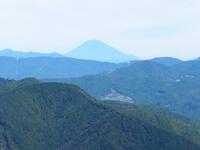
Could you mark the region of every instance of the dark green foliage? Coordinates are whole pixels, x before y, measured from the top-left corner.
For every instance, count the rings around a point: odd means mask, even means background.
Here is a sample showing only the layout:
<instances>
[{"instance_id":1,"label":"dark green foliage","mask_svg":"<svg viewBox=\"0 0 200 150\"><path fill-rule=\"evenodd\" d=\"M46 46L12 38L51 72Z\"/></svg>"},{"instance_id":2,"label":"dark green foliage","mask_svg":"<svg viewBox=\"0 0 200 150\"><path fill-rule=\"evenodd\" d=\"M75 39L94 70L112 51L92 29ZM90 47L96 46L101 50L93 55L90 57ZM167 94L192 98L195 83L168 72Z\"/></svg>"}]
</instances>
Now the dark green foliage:
<instances>
[{"instance_id":1,"label":"dark green foliage","mask_svg":"<svg viewBox=\"0 0 200 150\"><path fill-rule=\"evenodd\" d=\"M8 80L6 80L2 78L0 78L0 94L2 94L6 92L9 92L16 88L25 86L29 86L40 82L40 81L34 78L26 78L19 81L11 80L6 79Z\"/></svg>"},{"instance_id":2,"label":"dark green foliage","mask_svg":"<svg viewBox=\"0 0 200 150\"><path fill-rule=\"evenodd\" d=\"M165 112L141 106L129 105L118 103L106 103L97 101L78 87L73 85L54 83L40 83L31 79L27 79L22 81L15 81L18 86L14 86L0 95L0 148L10 149L31 150L48 150L63 149L104 150L118 149L121 150L170 150L199 150L200 143L198 140L200 136L198 125L184 118L170 114L165 114ZM19 84L20 82L25 84Z\"/></svg>"}]
</instances>

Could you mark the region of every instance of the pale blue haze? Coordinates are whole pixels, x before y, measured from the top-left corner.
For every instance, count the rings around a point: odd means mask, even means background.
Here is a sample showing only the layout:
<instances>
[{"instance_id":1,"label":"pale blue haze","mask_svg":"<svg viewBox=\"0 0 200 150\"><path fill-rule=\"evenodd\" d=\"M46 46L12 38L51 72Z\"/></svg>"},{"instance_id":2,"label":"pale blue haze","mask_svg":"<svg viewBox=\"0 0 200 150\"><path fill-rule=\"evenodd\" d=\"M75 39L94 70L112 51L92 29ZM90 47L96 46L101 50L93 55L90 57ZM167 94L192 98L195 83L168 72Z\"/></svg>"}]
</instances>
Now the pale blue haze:
<instances>
[{"instance_id":1,"label":"pale blue haze","mask_svg":"<svg viewBox=\"0 0 200 150\"><path fill-rule=\"evenodd\" d=\"M126 53L135 55L141 58L149 58L167 56L176 57L182 59L192 59L200 56L200 21L199 17L200 11L200 0L163 0L165 1L157 0L84 0L12 0L0 0L0 49L9 48L19 50L49 53L50 52L58 52L64 54L75 48L86 40L97 39L103 41Z\"/></svg>"},{"instance_id":2,"label":"pale blue haze","mask_svg":"<svg viewBox=\"0 0 200 150\"><path fill-rule=\"evenodd\" d=\"M125 34L121 35L129 38L152 38L167 37L172 36L176 34L181 33L183 31L182 27L178 26L172 26L170 27L171 26L167 27L147 28L136 29L125 32L123 33Z\"/></svg>"}]
</instances>

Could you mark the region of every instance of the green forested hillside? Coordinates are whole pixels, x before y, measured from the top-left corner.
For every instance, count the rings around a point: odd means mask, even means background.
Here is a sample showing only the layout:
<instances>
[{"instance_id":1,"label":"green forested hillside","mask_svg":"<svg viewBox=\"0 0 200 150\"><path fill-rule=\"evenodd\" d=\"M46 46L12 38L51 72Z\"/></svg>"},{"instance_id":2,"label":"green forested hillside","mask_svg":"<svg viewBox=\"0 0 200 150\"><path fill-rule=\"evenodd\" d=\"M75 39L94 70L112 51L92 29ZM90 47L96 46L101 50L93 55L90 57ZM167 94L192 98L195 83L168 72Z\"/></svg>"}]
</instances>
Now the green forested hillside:
<instances>
[{"instance_id":1,"label":"green forested hillside","mask_svg":"<svg viewBox=\"0 0 200 150\"><path fill-rule=\"evenodd\" d=\"M0 94L0 149L38 150L73 149L93 150L98 149L111 150L109 149L162 150L200 150L200 145L199 140L200 136L198 123L193 122L187 119L167 113L161 110L156 110L140 106L121 104L123 103L109 103L97 101L78 87L73 85L57 83L40 83L31 79L27 79L19 86L20 81L15 81L17 86L13 86L4 92ZM1 89L5 89L5 87L2 79L1 82ZM10 81L4 81L8 86Z\"/></svg>"},{"instance_id":2,"label":"green forested hillside","mask_svg":"<svg viewBox=\"0 0 200 150\"><path fill-rule=\"evenodd\" d=\"M172 111L180 113L193 118L200 119L200 75L200 61L195 61L183 62L173 65L163 65L159 63L152 61L141 61L133 63L128 67L121 68L111 72L103 73L98 75L88 76L77 78L70 79L66 80L59 80L62 82L68 82L76 84L80 86L92 95L98 98L102 98L110 93L114 90L123 95L131 98L137 103L147 104L159 106L166 108Z\"/></svg>"}]
</instances>

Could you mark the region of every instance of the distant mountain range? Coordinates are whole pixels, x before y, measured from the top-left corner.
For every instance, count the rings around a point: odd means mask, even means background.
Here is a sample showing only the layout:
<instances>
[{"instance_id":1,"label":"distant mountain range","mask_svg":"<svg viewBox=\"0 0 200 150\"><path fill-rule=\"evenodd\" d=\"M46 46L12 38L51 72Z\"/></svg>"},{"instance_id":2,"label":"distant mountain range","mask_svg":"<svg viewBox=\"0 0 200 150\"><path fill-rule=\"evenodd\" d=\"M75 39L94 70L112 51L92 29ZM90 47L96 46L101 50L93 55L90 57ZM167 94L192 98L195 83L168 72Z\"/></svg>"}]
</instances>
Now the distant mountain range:
<instances>
[{"instance_id":1,"label":"distant mountain range","mask_svg":"<svg viewBox=\"0 0 200 150\"><path fill-rule=\"evenodd\" d=\"M118 64L105 62L101 62L88 60L83 60L64 57L49 57L45 56L47 57L32 57L24 58L4 57L0 57L0 77L8 78L13 79L21 79L27 77L33 77L41 79L58 78L63 78L78 77L86 75L95 74L97 74L106 71L111 71L120 67L128 65L126 63Z\"/></svg>"},{"instance_id":2,"label":"distant mountain range","mask_svg":"<svg viewBox=\"0 0 200 150\"><path fill-rule=\"evenodd\" d=\"M200 119L200 75L200 60L196 59L189 61L183 61L175 58L167 57L156 58L149 60L133 60L127 63L114 63L72 58L53 53L49 54L31 53L17 52L9 50L0 51L0 55L6 55L4 56L0 56L0 77L12 79L21 79L27 77L33 77L47 81L67 82L79 85L93 96L99 99L106 100L112 100L123 101L141 104L146 104L166 108L171 111L179 113L195 119ZM90 41L80 46L81 51L88 48L96 47L99 51L102 46L112 50L112 48L98 41ZM14 57L5 57L9 55ZM93 46L98 45L100 46Z\"/></svg>"},{"instance_id":3,"label":"distant mountain range","mask_svg":"<svg viewBox=\"0 0 200 150\"><path fill-rule=\"evenodd\" d=\"M13 57L18 58L22 58L37 57L64 57L63 55L56 53L45 53L29 52L25 52L17 51L10 49L4 49L0 51L0 56Z\"/></svg>"},{"instance_id":4,"label":"distant mountain range","mask_svg":"<svg viewBox=\"0 0 200 150\"><path fill-rule=\"evenodd\" d=\"M149 107L123 104L124 103L111 103L98 101L76 86L67 84L55 83L41 83L35 79L30 78L19 81L0 79L0 149L3 150L85 150L135 150L200 150L200 127L198 122L190 121L189 119L157 109Z\"/></svg>"},{"instance_id":5,"label":"distant mountain range","mask_svg":"<svg viewBox=\"0 0 200 150\"><path fill-rule=\"evenodd\" d=\"M0 56L0 77L8 78L13 79L21 79L27 77L34 77L40 79L54 79L80 77L82 76L98 74L104 72L111 72L119 68L128 66L136 63L143 62L143 60L138 60L132 61L129 63L117 63L119 64L113 63L96 61L92 60L88 60L76 59L68 57L50 57L46 56L21 58ZM169 66L173 65L178 64L183 61L173 58L156 58L151 60L150 61Z\"/></svg>"},{"instance_id":6,"label":"distant mountain range","mask_svg":"<svg viewBox=\"0 0 200 150\"><path fill-rule=\"evenodd\" d=\"M111 150L190 150L200 150L200 63L200 59L185 61L169 57L162 57L149 60L138 60L136 57L124 54L112 47L99 41L92 41L87 42L63 56L57 53L51 53L47 54L31 52L20 52L7 49L0 51L0 150Z\"/></svg>"},{"instance_id":7,"label":"distant mountain range","mask_svg":"<svg viewBox=\"0 0 200 150\"><path fill-rule=\"evenodd\" d=\"M21 58L40 57L69 57L78 59L91 60L115 63L128 62L132 60L138 59L137 57L130 55L125 54L114 48L100 41L95 40L91 40L82 44L82 45L75 49L69 52L64 55L62 55L58 53L45 53L29 52L25 52L17 51L10 49L5 49L0 51L0 56L5 56L10 57Z\"/></svg>"},{"instance_id":8,"label":"distant mountain range","mask_svg":"<svg viewBox=\"0 0 200 150\"><path fill-rule=\"evenodd\" d=\"M59 79L55 81L72 83L78 85L95 97L103 99L108 97L114 91L125 97L129 97L135 103L152 105L168 109L171 111L186 115L187 116L193 118L200 119L200 61L179 61L172 58L168 58L167 60L172 60L171 65L165 58L156 59L145 61L137 61L133 62L128 66L120 68L111 72L107 72L96 75L94 75L77 78L62 80Z\"/></svg>"},{"instance_id":9,"label":"distant mountain range","mask_svg":"<svg viewBox=\"0 0 200 150\"><path fill-rule=\"evenodd\" d=\"M107 44L104 43L100 41L95 40L91 40L84 43L77 48L67 53L66 56L79 59L94 60L108 62L112 62L116 63L123 62L127 62L129 61L139 59L136 57L131 55L125 54L115 48L112 47Z\"/></svg>"}]
</instances>

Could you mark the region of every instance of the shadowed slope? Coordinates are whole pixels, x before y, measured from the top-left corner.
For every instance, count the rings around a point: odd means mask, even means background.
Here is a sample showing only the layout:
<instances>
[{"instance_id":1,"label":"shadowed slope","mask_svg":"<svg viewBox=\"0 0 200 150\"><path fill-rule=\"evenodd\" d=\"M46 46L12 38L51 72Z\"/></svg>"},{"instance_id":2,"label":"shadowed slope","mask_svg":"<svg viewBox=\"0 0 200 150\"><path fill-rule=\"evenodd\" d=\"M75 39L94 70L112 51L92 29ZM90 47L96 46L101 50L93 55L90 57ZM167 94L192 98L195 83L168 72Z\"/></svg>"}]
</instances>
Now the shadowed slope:
<instances>
[{"instance_id":1,"label":"shadowed slope","mask_svg":"<svg viewBox=\"0 0 200 150\"><path fill-rule=\"evenodd\" d=\"M162 126L158 127L160 121L164 121L164 118L159 117L159 114L151 114L159 119L154 120L155 125L138 117L143 114L140 112L132 116L120 109L114 105L112 106L98 102L91 97L78 87L66 84L50 83L37 83L27 86L22 86L15 88L11 91L1 95L0 98L0 122L1 126L0 135L0 143L7 149L33 150L66 149L82 149L86 150L103 149L125 149L148 150L175 150L179 149L184 150L199 150L199 147L191 142L193 138L181 137L180 132L176 132L172 126L178 127L168 119L165 122L166 128ZM188 130L184 130L185 133L192 133ZM198 133L192 135L198 137ZM137 106L136 107L132 109L137 110ZM130 111L136 113L137 111Z\"/></svg>"}]
</instances>

